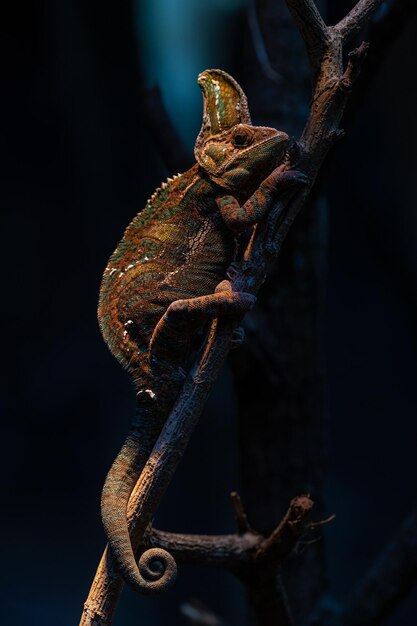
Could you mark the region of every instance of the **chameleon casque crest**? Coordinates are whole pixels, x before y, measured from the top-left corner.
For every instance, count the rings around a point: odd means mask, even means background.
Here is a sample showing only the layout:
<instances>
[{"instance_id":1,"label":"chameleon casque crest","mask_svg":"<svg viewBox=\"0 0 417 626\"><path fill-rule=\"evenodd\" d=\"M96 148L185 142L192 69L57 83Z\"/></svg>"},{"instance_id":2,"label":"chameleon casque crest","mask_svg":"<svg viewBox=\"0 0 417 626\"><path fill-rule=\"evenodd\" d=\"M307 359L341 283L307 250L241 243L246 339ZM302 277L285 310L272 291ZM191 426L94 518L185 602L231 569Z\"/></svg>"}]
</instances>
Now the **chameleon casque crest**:
<instances>
[{"instance_id":1,"label":"chameleon casque crest","mask_svg":"<svg viewBox=\"0 0 417 626\"><path fill-rule=\"evenodd\" d=\"M222 315L241 316L253 306L256 297L247 293L234 292L225 274L236 254L238 234L253 226L263 218L280 192L308 181L301 172L278 168L287 153L288 135L272 128L252 126L245 94L234 79L221 70L205 70L197 79L203 92L204 108L203 124L195 145L196 164L189 170L170 179L155 192L144 209L133 219L105 269L100 292L98 316L103 337L113 354L132 377L138 398L138 410L126 440L106 478L101 501L103 523L116 565L127 584L137 591L148 593L164 590L175 579L176 567L174 559L164 550L155 548L145 551L137 566L128 531L127 508L129 497L151 452L159 433L184 381L188 354L199 333L208 321Z\"/></svg>"}]
</instances>

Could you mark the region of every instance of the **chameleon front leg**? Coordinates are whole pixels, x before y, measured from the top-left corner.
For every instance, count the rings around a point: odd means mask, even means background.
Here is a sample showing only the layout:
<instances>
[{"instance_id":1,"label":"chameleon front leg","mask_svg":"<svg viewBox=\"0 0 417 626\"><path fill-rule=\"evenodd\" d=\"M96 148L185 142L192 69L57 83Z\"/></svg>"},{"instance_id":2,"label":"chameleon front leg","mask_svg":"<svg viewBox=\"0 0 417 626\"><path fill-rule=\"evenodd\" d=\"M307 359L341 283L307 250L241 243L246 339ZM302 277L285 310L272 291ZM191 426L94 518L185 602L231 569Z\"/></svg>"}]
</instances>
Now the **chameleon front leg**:
<instances>
[{"instance_id":1,"label":"chameleon front leg","mask_svg":"<svg viewBox=\"0 0 417 626\"><path fill-rule=\"evenodd\" d=\"M238 233L243 231L259 222L267 213L277 195L299 185L303 185L308 184L309 180L305 174L297 170L282 171L281 166L270 174L261 184L251 197L241 206L236 198L230 195L224 196L216 200L221 216L228 227L233 231Z\"/></svg>"},{"instance_id":2,"label":"chameleon front leg","mask_svg":"<svg viewBox=\"0 0 417 626\"><path fill-rule=\"evenodd\" d=\"M231 283L227 280L223 280L216 288L214 293L194 298L178 300L170 304L167 310L158 323L153 333L150 344L151 356L158 358L163 357L169 359L171 363L181 359L187 342L190 336L208 320L221 316L239 316L250 310L256 302L256 297L249 293L232 291Z\"/></svg>"}]
</instances>

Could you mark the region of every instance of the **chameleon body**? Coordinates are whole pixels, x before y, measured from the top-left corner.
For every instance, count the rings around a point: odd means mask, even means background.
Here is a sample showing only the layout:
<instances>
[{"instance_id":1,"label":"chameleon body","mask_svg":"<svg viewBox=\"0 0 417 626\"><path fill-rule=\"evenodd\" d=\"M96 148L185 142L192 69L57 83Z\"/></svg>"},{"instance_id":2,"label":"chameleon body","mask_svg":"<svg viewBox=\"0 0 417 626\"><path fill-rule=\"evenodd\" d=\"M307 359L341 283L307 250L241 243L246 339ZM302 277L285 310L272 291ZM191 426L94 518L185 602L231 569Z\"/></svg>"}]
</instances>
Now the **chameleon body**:
<instances>
[{"instance_id":1,"label":"chameleon body","mask_svg":"<svg viewBox=\"0 0 417 626\"><path fill-rule=\"evenodd\" d=\"M236 256L236 236L265 216L278 191L306 182L301 172L278 169L284 157L288 142L287 134L271 128L252 126L245 95L234 79L220 70L207 70L199 76L204 102L203 124L195 146L196 164L188 171L171 179L155 192L144 209L132 221L106 267L101 286L98 314L102 334L111 351L132 377L138 397L138 412L124 445L108 473L102 495L102 519L116 564L126 582L137 591L148 593L164 589L175 576L175 564L171 556L159 549L149 550L142 570L137 566L129 535L126 516L129 498L184 380L184 369L192 341L207 321L221 315L241 315L252 307L255 297L247 293L233 292L226 276L227 268Z\"/></svg>"}]
</instances>

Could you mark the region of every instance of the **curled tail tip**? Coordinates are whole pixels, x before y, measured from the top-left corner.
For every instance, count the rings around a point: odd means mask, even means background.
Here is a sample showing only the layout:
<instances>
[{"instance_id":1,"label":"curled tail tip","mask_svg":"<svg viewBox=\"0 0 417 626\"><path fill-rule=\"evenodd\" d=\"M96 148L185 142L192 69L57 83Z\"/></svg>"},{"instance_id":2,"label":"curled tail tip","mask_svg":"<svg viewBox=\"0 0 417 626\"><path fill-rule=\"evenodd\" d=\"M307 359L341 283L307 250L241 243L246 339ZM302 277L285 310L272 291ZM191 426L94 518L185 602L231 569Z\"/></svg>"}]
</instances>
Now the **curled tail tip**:
<instances>
[{"instance_id":1,"label":"curled tail tip","mask_svg":"<svg viewBox=\"0 0 417 626\"><path fill-rule=\"evenodd\" d=\"M172 555L162 548L151 548L143 552L138 561L138 570L133 573L133 577L131 572L125 577L123 571L122 574L126 583L137 592L146 595L161 593L170 588L175 582L177 575L177 565Z\"/></svg>"},{"instance_id":2,"label":"curled tail tip","mask_svg":"<svg viewBox=\"0 0 417 626\"><path fill-rule=\"evenodd\" d=\"M140 437L133 428L109 471L104 484L101 499L101 510L103 524L114 560L115 566L126 583L136 592L148 595L165 591L176 581L177 568L174 558L166 551L161 548L152 548L144 551L137 564L135 558L128 527L127 512L129 498L150 453L157 434L148 432L146 437Z\"/></svg>"}]
</instances>

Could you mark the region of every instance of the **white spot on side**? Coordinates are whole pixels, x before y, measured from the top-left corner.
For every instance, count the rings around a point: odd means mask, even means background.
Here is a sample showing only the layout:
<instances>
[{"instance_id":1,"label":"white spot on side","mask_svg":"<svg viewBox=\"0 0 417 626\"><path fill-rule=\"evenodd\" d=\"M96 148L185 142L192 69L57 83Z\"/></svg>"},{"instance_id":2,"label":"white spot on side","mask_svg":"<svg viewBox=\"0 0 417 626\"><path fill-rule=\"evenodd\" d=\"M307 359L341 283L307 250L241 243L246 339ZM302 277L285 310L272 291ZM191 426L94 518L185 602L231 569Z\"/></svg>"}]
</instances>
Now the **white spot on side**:
<instances>
[{"instance_id":1,"label":"white spot on side","mask_svg":"<svg viewBox=\"0 0 417 626\"><path fill-rule=\"evenodd\" d=\"M180 268L178 268L168 273L165 278L163 282L166 284L170 284L170 278L176 275L180 270Z\"/></svg>"},{"instance_id":2,"label":"white spot on side","mask_svg":"<svg viewBox=\"0 0 417 626\"><path fill-rule=\"evenodd\" d=\"M154 399L156 398L156 394L150 389L147 389L139 391L137 395L139 396L140 394L145 393L149 395L152 399Z\"/></svg>"}]
</instances>

